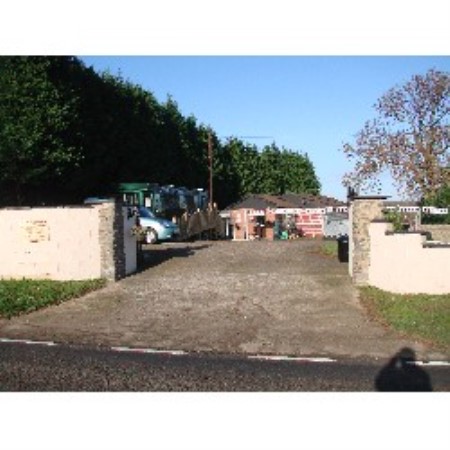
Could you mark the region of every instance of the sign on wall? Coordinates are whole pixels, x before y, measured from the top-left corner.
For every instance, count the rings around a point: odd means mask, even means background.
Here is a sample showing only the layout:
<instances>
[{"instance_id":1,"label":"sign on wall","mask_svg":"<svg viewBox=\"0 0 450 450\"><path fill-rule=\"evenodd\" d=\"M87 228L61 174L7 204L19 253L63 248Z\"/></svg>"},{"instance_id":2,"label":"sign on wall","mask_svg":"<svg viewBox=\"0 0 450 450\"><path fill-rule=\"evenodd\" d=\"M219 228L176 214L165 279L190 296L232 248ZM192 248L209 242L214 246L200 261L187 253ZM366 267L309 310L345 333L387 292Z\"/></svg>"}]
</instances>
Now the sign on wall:
<instances>
[{"instance_id":1,"label":"sign on wall","mask_svg":"<svg viewBox=\"0 0 450 450\"><path fill-rule=\"evenodd\" d=\"M48 223L44 220L28 220L21 227L24 238L27 242L34 243L44 242L50 240L50 232Z\"/></svg>"}]
</instances>

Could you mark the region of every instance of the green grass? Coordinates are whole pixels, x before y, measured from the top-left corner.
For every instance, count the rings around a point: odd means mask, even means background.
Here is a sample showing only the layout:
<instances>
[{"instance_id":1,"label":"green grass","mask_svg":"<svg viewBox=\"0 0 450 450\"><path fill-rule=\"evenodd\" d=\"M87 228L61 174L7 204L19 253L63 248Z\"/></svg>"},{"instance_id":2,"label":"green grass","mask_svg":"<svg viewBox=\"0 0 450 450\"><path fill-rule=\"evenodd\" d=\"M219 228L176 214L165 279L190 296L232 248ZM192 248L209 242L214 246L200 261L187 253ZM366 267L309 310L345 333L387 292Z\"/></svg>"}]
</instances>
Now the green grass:
<instances>
[{"instance_id":1,"label":"green grass","mask_svg":"<svg viewBox=\"0 0 450 450\"><path fill-rule=\"evenodd\" d=\"M323 241L321 247L321 251L324 255L332 257L337 258L338 252L338 245L337 240L332 240L328 241Z\"/></svg>"},{"instance_id":2,"label":"green grass","mask_svg":"<svg viewBox=\"0 0 450 450\"><path fill-rule=\"evenodd\" d=\"M398 331L405 334L428 342L438 347L448 349L450 348L450 294L440 295L429 295L421 294L413 295L405 294L405 295L389 293L373 287L362 287L360 290L360 297L362 302L373 316L383 323L392 327Z\"/></svg>"},{"instance_id":3,"label":"green grass","mask_svg":"<svg viewBox=\"0 0 450 450\"><path fill-rule=\"evenodd\" d=\"M30 312L49 305L57 304L69 299L81 296L89 292L100 288L104 286L106 281L101 279L77 281L61 281L21 279L23 280L0 280L0 317L5 317L10 318L13 316Z\"/></svg>"}]
</instances>

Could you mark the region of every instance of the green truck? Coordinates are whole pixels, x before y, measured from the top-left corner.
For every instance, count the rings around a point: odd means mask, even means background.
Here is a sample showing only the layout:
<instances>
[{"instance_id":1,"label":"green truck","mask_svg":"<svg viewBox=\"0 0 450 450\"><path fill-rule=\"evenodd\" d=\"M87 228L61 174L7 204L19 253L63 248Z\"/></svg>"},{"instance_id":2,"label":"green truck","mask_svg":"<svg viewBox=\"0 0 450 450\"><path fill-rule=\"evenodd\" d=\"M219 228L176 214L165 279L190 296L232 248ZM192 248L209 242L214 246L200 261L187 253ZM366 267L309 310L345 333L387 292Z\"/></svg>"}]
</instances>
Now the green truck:
<instances>
[{"instance_id":1,"label":"green truck","mask_svg":"<svg viewBox=\"0 0 450 450\"><path fill-rule=\"evenodd\" d=\"M209 207L208 192L202 189L196 189L190 190L184 187L176 187L172 185L161 186L155 183L135 182L119 183L118 191L122 196L124 203L130 206L141 208L145 207L158 217L174 222L179 226L180 232L180 237L182 240L205 235L219 237L222 233L222 222L217 208L213 208Z\"/></svg>"}]
</instances>

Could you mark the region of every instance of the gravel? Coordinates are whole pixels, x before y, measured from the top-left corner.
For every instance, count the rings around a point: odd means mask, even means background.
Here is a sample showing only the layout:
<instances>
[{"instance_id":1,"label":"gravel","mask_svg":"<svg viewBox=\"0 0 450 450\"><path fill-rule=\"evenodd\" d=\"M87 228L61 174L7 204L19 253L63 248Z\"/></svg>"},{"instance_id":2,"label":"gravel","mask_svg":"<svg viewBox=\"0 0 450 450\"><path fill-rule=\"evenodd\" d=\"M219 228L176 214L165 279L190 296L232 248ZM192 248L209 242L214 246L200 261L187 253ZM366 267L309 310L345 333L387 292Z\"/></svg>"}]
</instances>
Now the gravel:
<instances>
[{"instance_id":1,"label":"gravel","mask_svg":"<svg viewBox=\"0 0 450 450\"><path fill-rule=\"evenodd\" d=\"M260 241L242 242L220 241L200 241L192 243L170 243L144 247L143 267L140 272L84 297L9 320L0 320L0 337L12 337L104 346L123 346L236 354L276 354L306 356L328 356L346 358L389 358L405 346L413 348L419 359L444 359L450 356L435 352L425 344L401 336L372 321L359 303L357 292L348 274L348 265L320 252L321 240L298 240L294 241Z\"/></svg>"}]
</instances>

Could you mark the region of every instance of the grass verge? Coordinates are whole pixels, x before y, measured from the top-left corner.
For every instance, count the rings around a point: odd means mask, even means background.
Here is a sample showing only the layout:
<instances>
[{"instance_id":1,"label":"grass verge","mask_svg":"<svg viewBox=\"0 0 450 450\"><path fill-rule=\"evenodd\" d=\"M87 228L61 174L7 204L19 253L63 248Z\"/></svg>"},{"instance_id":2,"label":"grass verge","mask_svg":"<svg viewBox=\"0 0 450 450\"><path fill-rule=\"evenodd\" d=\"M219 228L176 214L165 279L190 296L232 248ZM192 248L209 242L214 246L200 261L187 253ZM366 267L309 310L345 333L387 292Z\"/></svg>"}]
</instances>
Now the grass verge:
<instances>
[{"instance_id":1,"label":"grass verge","mask_svg":"<svg viewBox=\"0 0 450 450\"><path fill-rule=\"evenodd\" d=\"M338 252L338 245L337 240L326 240L322 242L321 249L321 253L327 256L337 258Z\"/></svg>"},{"instance_id":2,"label":"grass verge","mask_svg":"<svg viewBox=\"0 0 450 450\"><path fill-rule=\"evenodd\" d=\"M428 342L434 346L448 350L450 346L450 294L441 295L411 294L395 294L372 287L360 287L360 300L374 318L402 333Z\"/></svg>"},{"instance_id":3,"label":"grass verge","mask_svg":"<svg viewBox=\"0 0 450 450\"><path fill-rule=\"evenodd\" d=\"M49 305L60 303L69 299L81 296L89 292L103 287L107 282L102 279L75 281L32 280L28 279L21 280L0 280L0 317L5 317L10 318L13 316L30 312Z\"/></svg>"}]
</instances>

